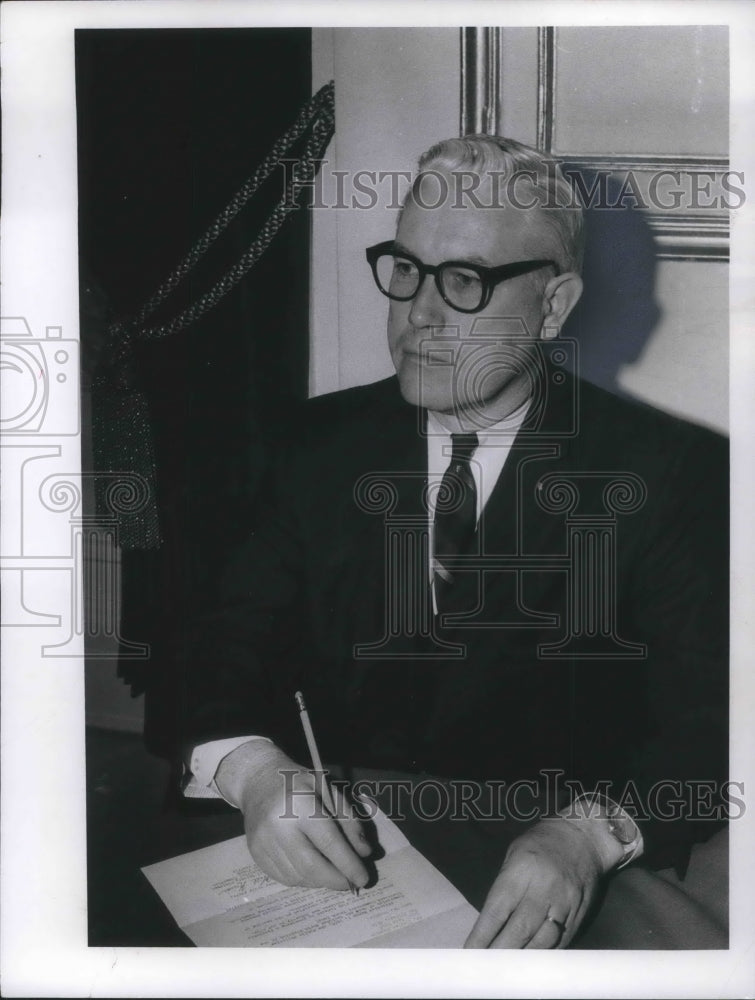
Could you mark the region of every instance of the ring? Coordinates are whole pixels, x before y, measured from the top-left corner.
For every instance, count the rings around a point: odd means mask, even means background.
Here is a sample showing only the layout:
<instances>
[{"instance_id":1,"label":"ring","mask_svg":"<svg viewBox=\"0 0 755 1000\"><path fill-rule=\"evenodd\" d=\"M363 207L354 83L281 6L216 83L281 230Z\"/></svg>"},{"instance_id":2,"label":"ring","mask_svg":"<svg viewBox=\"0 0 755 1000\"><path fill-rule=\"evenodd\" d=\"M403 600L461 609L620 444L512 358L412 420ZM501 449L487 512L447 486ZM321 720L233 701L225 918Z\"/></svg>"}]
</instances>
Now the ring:
<instances>
[{"instance_id":1,"label":"ring","mask_svg":"<svg viewBox=\"0 0 755 1000\"><path fill-rule=\"evenodd\" d=\"M559 930L562 935L565 931L565 922L560 921L551 915L547 915L545 919L550 922L554 924Z\"/></svg>"}]
</instances>

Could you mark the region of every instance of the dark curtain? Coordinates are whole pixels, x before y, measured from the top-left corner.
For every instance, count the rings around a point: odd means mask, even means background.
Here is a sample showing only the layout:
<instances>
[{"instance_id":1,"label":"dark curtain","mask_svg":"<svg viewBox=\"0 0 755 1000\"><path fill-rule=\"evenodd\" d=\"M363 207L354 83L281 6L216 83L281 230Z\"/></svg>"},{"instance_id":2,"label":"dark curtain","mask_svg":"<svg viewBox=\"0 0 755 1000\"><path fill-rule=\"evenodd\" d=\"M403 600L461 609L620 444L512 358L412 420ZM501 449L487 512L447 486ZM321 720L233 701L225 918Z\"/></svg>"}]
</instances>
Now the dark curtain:
<instances>
[{"instance_id":1,"label":"dark curtain","mask_svg":"<svg viewBox=\"0 0 755 1000\"><path fill-rule=\"evenodd\" d=\"M311 94L311 42L309 29L83 30L76 33L79 188L79 241L82 284L82 351L90 376L100 370L102 317L127 316L141 307L268 152ZM122 660L118 670L135 695L146 691L146 742L150 751L168 754L172 746L177 658L173 653L198 609L211 598L218 572L233 545L252 522L254 496L270 435L289 409L308 394L308 212L293 212L258 265L213 311L189 328L167 338L138 345L135 375L147 398L157 467L157 498L163 542L157 551L126 550L123 555L123 639L150 644L148 660ZM283 190L282 173L276 171L199 267L154 316L155 323L172 317L210 286L247 248Z\"/></svg>"}]
</instances>

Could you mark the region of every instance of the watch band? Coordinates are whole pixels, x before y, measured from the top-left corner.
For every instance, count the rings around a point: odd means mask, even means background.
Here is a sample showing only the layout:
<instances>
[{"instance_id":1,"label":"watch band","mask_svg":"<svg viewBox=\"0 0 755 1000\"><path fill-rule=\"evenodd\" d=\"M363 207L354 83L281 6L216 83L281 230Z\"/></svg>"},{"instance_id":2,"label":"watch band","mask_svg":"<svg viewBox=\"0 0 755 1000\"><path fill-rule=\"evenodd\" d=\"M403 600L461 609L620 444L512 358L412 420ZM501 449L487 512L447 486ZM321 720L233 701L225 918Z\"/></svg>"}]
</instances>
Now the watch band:
<instances>
[{"instance_id":1,"label":"watch band","mask_svg":"<svg viewBox=\"0 0 755 1000\"><path fill-rule=\"evenodd\" d=\"M573 800L566 813L568 818L578 819L582 818L597 819L605 822L608 831L614 840L622 848L623 858L614 870L619 870L625 867L641 853L643 846L643 839L641 831L634 819L623 807L605 795L594 793L584 793Z\"/></svg>"}]
</instances>

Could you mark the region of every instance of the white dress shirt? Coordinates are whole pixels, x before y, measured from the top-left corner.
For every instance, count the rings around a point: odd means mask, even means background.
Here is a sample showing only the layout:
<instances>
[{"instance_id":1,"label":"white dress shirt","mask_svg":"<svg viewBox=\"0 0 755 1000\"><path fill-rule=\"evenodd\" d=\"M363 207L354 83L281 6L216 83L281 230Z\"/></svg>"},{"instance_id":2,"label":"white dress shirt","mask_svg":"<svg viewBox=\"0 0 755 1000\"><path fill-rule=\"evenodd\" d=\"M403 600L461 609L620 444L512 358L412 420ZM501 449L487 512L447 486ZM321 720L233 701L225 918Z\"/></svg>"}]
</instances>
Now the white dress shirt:
<instances>
[{"instance_id":1,"label":"white dress shirt","mask_svg":"<svg viewBox=\"0 0 755 1000\"><path fill-rule=\"evenodd\" d=\"M478 522L503 469L512 447L515 437L525 418L529 405L529 400L504 420L477 432L479 444L470 461L470 467L475 482ZM437 489L450 462L452 450L451 431L446 428L434 412L429 411L427 426L428 482L429 551L434 552L433 527ZM428 568L433 592L433 608L436 615L438 610L435 599L433 560Z\"/></svg>"}]
</instances>

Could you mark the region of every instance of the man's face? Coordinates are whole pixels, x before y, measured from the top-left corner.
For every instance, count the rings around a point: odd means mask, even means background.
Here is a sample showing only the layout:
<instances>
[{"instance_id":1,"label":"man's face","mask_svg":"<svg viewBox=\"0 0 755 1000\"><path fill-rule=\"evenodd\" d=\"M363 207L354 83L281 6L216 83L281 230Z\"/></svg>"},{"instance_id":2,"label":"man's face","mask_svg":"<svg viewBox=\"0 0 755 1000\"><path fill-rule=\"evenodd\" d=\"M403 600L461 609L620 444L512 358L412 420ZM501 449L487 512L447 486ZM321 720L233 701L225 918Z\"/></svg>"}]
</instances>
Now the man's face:
<instances>
[{"instance_id":1,"label":"man's face","mask_svg":"<svg viewBox=\"0 0 755 1000\"><path fill-rule=\"evenodd\" d=\"M489 304L478 313L463 313L452 308L442 298L432 276L426 276L415 297L407 302L391 300L388 323L389 346L403 396L411 403L443 413L500 419L523 402L521 367L522 347L506 347L505 340L538 339L544 315L543 288L552 270L511 278L496 286ZM539 213L506 206L494 209L470 205L454 208L452 198L437 208L422 209L410 197L400 219L395 246L431 266L454 259L491 267L522 260L552 257Z\"/></svg>"}]
</instances>

